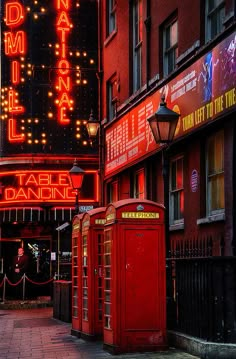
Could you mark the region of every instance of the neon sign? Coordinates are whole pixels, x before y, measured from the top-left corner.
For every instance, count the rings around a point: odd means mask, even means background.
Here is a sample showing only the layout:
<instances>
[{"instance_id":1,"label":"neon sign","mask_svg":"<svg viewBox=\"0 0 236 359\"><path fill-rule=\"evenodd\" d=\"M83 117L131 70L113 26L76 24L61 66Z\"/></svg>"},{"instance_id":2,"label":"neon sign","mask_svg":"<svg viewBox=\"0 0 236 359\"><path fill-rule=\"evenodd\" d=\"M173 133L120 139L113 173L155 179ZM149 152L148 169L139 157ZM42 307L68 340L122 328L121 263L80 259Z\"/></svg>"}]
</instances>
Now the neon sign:
<instances>
[{"instance_id":1,"label":"neon sign","mask_svg":"<svg viewBox=\"0 0 236 359\"><path fill-rule=\"evenodd\" d=\"M95 32L89 30L96 25L96 2L76 1L68 0L34 1L30 2L21 0L2 0L1 34L4 41L1 50L1 104L0 125L2 133L1 151L3 156L25 153L53 153L66 154L77 153L79 148L84 153L92 153L86 129L87 118L97 96L97 55L95 51L97 39ZM87 45L88 32L94 46Z\"/></svg>"},{"instance_id":2,"label":"neon sign","mask_svg":"<svg viewBox=\"0 0 236 359\"><path fill-rule=\"evenodd\" d=\"M0 204L13 203L29 203L42 202L57 203L74 202L75 198L75 192L71 186L68 174L68 172L64 171L24 171L20 172L14 172L0 173L0 177L2 181L2 199ZM86 171L85 176L88 176L89 181L88 185L89 189L84 188L84 191L81 192L81 200L85 203L98 201L98 182L96 171ZM90 182L92 177L92 183ZM85 188L86 186L86 180L85 182Z\"/></svg>"},{"instance_id":3,"label":"neon sign","mask_svg":"<svg viewBox=\"0 0 236 359\"><path fill-rule=\"evenodd\" d=\"M72 27L69 16L68 12L70 8L70 4L69 0L56 0L56 7L57 13L56 28L59 40L58 49L59 60L57 61L58 76L56 80L56 89L58 92L58 98L56 101L58 108L58 119L59 123L64 124L69 124L70 120L67 115L68 111L72 111L73 109L72 105L73 101L70 97L71 85L71 81L70 72L71 66L67 58L68 55L67 50L67 37Z\"/></svg>"},{"instance_id":4,"label":"neon sign","mask_svg":"<svg viewBox=\"0 0 236 359\"><path fill-rule=\"evenodd\" d=\"M8 120L8 138L9 142L25 142L25 133L17 133L17 120L16 116L25 112L25 108L19 103L19 95L17 91L17 86L20 82L20 57L26 55L27 49L27 39L26 32L20 28L25 21L25 10L23 4L18 1L10 1L5 4L5 24L8 29L4 33L4 41L5 45L4 49L5 55L12 59L10 66L10 82L13 87L9 87L8 94L8 111L11 116ZM63 125L69 124L70 120L68 115L68 111L73 111L73 100L70 95L72 88L72 81L70 76L71 66L70 62L67 60L69 55L67 49L68 36L73 26L70 20L69 13L71 9L70 0L55 0L56 20L56 29L58 36L59 43L57 45L57 55L59 58L56 64L57 72L57 77L55 81L55 87L58 93L58 97L55 101L55 103L58 107L58 122Z\"/></svg>"},{"instance_id":5,"label":"neon sign","mask_svg":"<svg viewBox=\"0 0 236 359\"><path fill-rule=\"evenodd\" d=\"M5 51L5 55L10 57L14 59L11 63L10 72L10 76L11 84L15 87L8 89L8 110L11 116L8 120L8 138L10 142L23 142L26 136L22 133L17 133L16 128L16 119L13 115L24 113L25 110L23 106L19 104L17 88L16 87L19 83L20 79L20 69L19 56L26 55L26 33L18 28L24 23L25 19L24 7L19 1L15 1L5 3L5 22L9 30L4 33Z\"/></svg>"}]
</instances>

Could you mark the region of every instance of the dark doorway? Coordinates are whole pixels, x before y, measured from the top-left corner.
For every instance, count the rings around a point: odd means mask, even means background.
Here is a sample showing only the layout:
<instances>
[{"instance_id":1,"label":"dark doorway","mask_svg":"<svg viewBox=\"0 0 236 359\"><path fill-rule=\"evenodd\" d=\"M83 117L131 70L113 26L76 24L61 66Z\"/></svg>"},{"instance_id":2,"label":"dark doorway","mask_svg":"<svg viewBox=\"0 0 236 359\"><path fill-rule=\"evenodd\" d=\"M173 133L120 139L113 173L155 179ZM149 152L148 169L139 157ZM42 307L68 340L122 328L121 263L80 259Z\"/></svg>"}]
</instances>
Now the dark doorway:
<instances>
[{"instance_id":1,"label":"dark doorway","mask_svg":"<svg viewBox=\"0 0 236 359\"><path fill-rule=\"evenodd\" d=\"M46 239L34 238L15 239L0 241L0 257L2 265L2 273L0 273L0 282L2 281L5 274L6 274L8 280L6 286L6 291L5 296L10 299L14 299L17 288L16 289L13 273L13 258L17 255L18 247L23 247L25 253L29 258L29 265L26 273L25 288L25 297L31 299L43 296L51 296L52 292L51 269L51 239L50 237ZM18 292L23 293L23 281L18 286Z\"/></svg>"}]
</instances>

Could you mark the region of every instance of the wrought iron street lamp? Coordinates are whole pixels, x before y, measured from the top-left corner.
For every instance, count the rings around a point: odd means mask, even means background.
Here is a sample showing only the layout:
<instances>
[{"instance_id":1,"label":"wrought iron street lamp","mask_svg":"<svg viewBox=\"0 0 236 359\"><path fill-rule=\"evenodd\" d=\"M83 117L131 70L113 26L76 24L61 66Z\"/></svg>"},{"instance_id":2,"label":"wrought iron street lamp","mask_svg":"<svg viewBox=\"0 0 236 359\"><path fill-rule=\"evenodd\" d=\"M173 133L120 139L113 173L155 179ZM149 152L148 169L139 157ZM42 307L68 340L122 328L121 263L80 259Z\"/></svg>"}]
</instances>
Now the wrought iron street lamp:
<instances>
[{"instance_id":1,"label":"wrought iron street lamp","mask_svg":"<svg viewBox=\"0 0 236 359\"><path fill-rule=\"evenodd\" d=\"M156 144L165 143L170 144L173 140L178 121L180 115L177 112L173 111L166 106L165 97L163 97L162 96L160 105L158 109L153 115L148 118L148 121L154 137Z\"/></svg>"},{"instance_id":2,"label":"wrought iron street lamp","mask_svg":"<svg viewBox=\"0 0 236 359\"><path fill-rule=\"evenodd\" d=\"M180 114L171 110L166 106L165 97L162 97L160 105L158 109L152 116L147 119L148 121L156 143L159 144L163 143L169 145L173 140L178 121ZM166 250L167 260L171 255L171 251L169 233L169 157L167 151L168 147L164 146L162 152L162 168L164 191L165 220L165 230L166 246ZM172 313L174 313L174 304L172 299L173 297L172 274L171 261L167 261L167 267L166 265L167 273L167 306L168 320L169 322L168 327L171 327L172 319Z\"/></svg>"},{"instance_id":3,"label":"wrought iron street lamp","mask_svg":"<svg viewBox=\"0 0 236 359\"><path fill-rule=\"evenodd\" d=\"M99 205L102 206L103 204L103 182L104 164L103 157L104 159L103 148L103 128L98 120L95 119L93 114L93 110L92 109L88 121L86 125L89 136L92 140L96 138L98 133L99 139L98 138L98 143L99 149L98 147L99 153L99 173L100 180L99 182L100 186L99 195L100 193L99 200Z\"/></svg>"},{"instance_id":4,"label":"wrought iron street lamp","mask_svg":"<svg viewBox=\"0 0 236 359\"><path fill-rule=\"evenodd\" d=\"M77 159L75 159L73 166L69 172L69 174L71 182L72 187L76 190L75 205L75 210L76 214L79 214L79 193L81 189L85 172L84 171L84 170L79 167Z\"/></svg>"},{"instance_id":5,"label":"wrought iron street lamp","mask_svg":"<svg viewBox=\"0 0 236 359\"><path fill-rule=\"evenodd\" d=\"M95 119L94 120L93 110L91 110L90 116L88 121L86 125L86 126L89 136L91 139L96 138L100 125L99 121Z\"/></svg>"},{"instance_id":6,"label":"wrought iron street lamp","mask_svg":"<svg viewBox=\"0 0 236 359\"><path fill-rule=\"evenodd\" d=\"M173 140L178 121L180 114L170 109L166 105L165 98L164 96L161 98L161 102L157 111L147 119L148 121L156 143L159 144L163 143L169 145ZM166 209L165 214L165 222L166 228L165 227L166 242L166 248L168 256L170 251L169 236L169 159L167 154L166 147L164 147L162 153L162 168L164 188L164 205Z\"/></svg>"}]
</instances>

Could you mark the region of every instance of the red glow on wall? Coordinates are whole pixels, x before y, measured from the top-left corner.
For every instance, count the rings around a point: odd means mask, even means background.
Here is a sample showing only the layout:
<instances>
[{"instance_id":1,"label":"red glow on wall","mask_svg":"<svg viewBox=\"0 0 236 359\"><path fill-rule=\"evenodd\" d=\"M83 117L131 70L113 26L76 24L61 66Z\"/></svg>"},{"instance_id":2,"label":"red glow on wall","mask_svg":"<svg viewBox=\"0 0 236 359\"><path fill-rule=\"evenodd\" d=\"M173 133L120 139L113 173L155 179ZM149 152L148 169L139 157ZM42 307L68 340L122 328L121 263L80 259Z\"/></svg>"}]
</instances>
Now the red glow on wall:
<instances>
[{"instance_id":1,"label":"red glow on wall","mask_svg":"<svg viewBox=\"0 0 236 359\"><path fill-rule=\"evenodd\" d=\"M68 171L47 171L44 170L40 171L12 171L0 173L0 177L2 182L2 200L0 200L0 204L35 203L43 202L51 203L68 204L75 201L75 192L71 186L69 178ZM81 192L80 198L83 203L93 203L98 201L98 180L97 172L94 170L87 170L84 175L93 175L92 188L90 185L90 190L91 196L85 194L90 192L86 188L86 181Z\"/></svg>"},{"instance_id":2,"label":"red glow on wall","mask_svg":"<svg viewBox=\"0 0 236 359\"><path fill-rule=\"evenodd\" d=\"M71 65L67 58L67 45L69 33L71 30L72 26L70 18L68 12L70 8L70 4L69 0L57 0L56 3L57 16L56 25L56 29L58 37L59 42L57 50L57 55L60 56L56 66L58 70L57 73L57 77L55 82L55 86L58 93L58 98L56 102L58 106L58 119L59 123L63 124L67 124L71 121L68 117L68 113L73 109L72 106L73 100L70 93L71 89L71 75L70 77Z\"/></svg>"}]
</instances>

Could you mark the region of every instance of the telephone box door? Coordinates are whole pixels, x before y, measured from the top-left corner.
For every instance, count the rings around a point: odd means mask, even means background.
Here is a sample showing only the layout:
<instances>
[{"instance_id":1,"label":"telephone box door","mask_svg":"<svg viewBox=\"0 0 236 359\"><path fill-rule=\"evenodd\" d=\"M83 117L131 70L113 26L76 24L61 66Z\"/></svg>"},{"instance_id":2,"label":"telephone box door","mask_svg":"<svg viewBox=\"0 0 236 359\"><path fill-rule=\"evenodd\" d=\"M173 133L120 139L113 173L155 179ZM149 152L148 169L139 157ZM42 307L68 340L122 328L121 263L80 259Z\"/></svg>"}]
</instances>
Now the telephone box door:
<instances>
[{"instance_id":1,"label":"telephone box door","mask_svg":"<svg viewBox=\"0 0 236 359\"><path fill-rule=\"evenodd\" d=\"M105 208L101 207L87 212L84 216L82 222L82 298L82 328L81 337L92 340L102 336L103 332L103 248L104 226Z\"/></svg>"},{"instance_id":2,"label":"telephone box door","mask_svg":"<svg viewBox=\"0 0 236 359\"><path fill-rule=\"evenodd\" d=\"M81 305L81 287L82 289L81 282L81 227L82 213L74 217L72 224L72 325L71 334L80 337L81 327L82 329Z\"/></svg>"},{"instance_id":3,"label":"telephone box door","mask_svg":"<svg viewBox=\"0 0 236 359\"><path fill-rule=\"evenodd\" d=\"M164 323L165 314L162 306L158 305L165 297L165 283L163 283L164 268L160 268L159 259L157 255L164 248L160 248L160 237L163 233L157 228L153 229L146 226L141 225L134 229L124 229L124 244L125 262L123 268L124 283L122 293L122 306L126 309L121 312L122 318L122 326L124 329L124 336L123 340L126 346L135 346L140 344L144 344L148 341L156 344L163 341L163 332L160 323ZM143 335L148 330L148 338Z\"/></svg>"}]
</instances>

